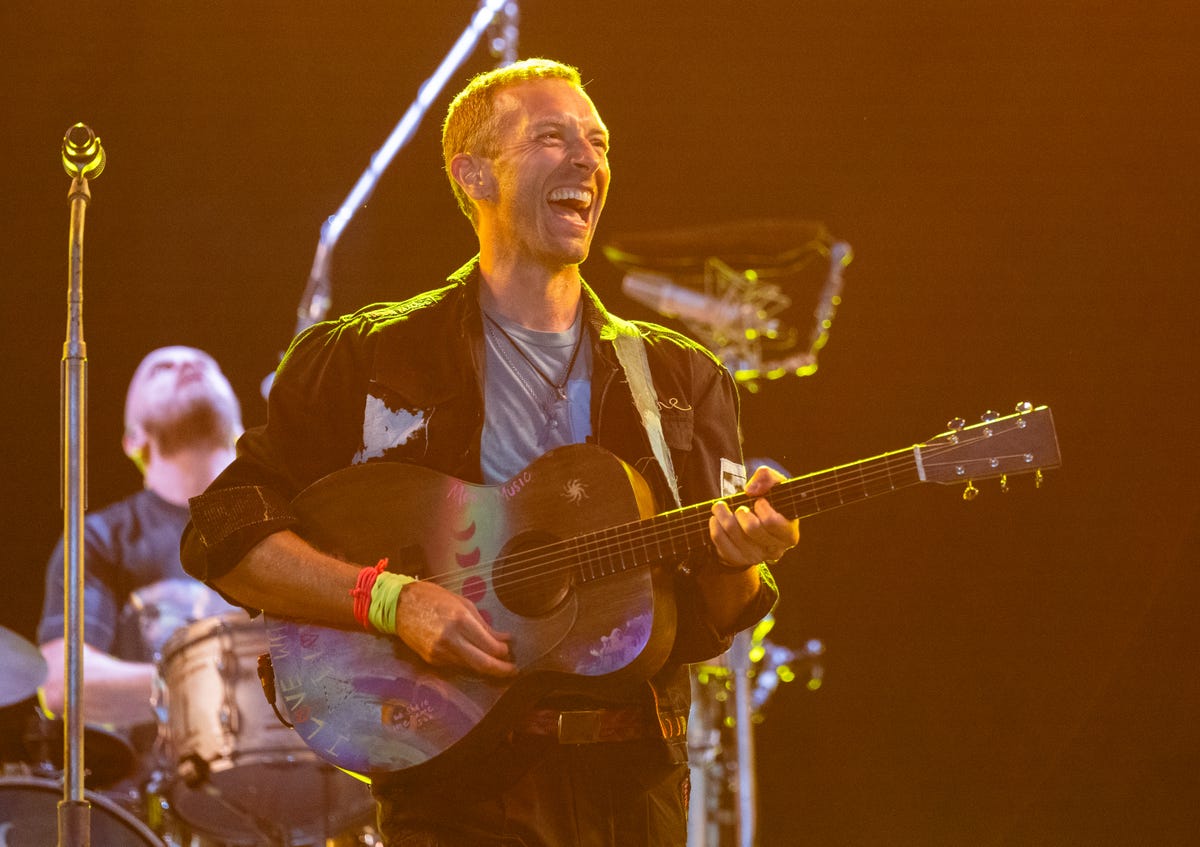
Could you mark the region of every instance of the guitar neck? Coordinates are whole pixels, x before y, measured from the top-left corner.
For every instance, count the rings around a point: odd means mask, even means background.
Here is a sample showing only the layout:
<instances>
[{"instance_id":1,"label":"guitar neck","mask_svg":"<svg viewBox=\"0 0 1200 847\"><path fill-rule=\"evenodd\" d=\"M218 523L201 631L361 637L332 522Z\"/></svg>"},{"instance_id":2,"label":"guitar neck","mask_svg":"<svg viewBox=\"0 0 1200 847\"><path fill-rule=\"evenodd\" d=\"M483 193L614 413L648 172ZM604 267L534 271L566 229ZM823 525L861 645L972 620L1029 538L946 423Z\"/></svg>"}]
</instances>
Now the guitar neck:
<instances>
[{"instance_id":1,"label":"guitar neck","mask_svg":"<svg viewBox=\"0 0 1200 847\"><path fill-rule=\"evenodd\" d=\"M688 506L634 523L617 526L579 536L569 541L583 582L665 560L678 560L709 545L708 523L712 506L717 500ZM912 486L924 481L919 447L912 447L780 482L770 492L768 498L773 507L790 519L802 518ZM751 503L751 498L741 493L720 499L734 509Z\"/></svg>"},{"instance_id":2,"label":"guitar neck","mask_svg":"<svg viewBox=\"0 0 1200 847\"><path fill-rule=\"evenodd\" d=\"M1016 413L1001 417L989 413L971 427L953 421L952 429L919 444L778 483L767 496L773 507L790 519L802 518L926 482L953 484L1034 472L1061 464L1050 408L1022 403ZM576 537L564 543L564 551L583 582L656 562L679 560L709 544L708 521L714 500L674 510L651 518ZM734 509L751 502L745 494L721 498Z\"/></svg>"}]
</instances>

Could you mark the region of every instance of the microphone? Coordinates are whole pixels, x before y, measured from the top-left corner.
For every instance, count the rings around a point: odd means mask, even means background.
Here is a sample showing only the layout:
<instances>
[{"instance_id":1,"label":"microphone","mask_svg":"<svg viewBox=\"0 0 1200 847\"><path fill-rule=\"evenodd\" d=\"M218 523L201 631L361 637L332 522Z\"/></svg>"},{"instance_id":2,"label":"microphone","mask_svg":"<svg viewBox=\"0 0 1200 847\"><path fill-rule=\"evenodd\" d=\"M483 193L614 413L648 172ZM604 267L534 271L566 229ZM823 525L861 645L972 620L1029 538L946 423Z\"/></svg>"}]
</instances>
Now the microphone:
<instances>
[{"instance_id":1,"label":"microphone","mask_svg":"<svg viewBox=\"0 0 1200 847\"><path fill-rule=\"evenodd\" d=\"M670 278L657 274L642 272L628 272L623 279L622 291L635 300L668 317L674 317L708 326L732 327L768 331L771 327L755 305L728 298L719 299L691 288L674 284Z\"/></svg>"},{"instance_id":2,"label":"microphone","mask_svg":"<svg viewBox=\"0 0 1200 847\"><path fill-rule=\"evenodd\" d=\"M82 123L77 123L67 130L62 146L62 162L67 174L74 179L88 179L98 177L103 170L105 163L105 155L100 139L89 127Z\"/></svg>"}]
</instances>

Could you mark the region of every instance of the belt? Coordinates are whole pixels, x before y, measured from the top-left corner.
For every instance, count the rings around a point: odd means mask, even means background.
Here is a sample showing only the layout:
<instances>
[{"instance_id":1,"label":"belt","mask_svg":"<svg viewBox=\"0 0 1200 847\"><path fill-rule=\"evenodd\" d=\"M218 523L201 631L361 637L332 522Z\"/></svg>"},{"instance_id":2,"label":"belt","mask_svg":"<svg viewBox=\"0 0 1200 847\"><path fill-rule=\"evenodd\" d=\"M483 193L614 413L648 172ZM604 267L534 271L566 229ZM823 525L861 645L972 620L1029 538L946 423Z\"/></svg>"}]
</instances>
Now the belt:
<instances>
[{"instance_id":1,"label":"belt","mask_svg":"<svg viewBox=\"0 0 1200 847\"><path fill-rule=\"evenodd\" d=\"M606 709L563 711L543 708L531 709L519 718L514 728L514 733L554 737L560 744L583 744L601 742L616 742L665 737L663 731L657 721L643 709L630 707Z\"/></svg>"}]
</instances>

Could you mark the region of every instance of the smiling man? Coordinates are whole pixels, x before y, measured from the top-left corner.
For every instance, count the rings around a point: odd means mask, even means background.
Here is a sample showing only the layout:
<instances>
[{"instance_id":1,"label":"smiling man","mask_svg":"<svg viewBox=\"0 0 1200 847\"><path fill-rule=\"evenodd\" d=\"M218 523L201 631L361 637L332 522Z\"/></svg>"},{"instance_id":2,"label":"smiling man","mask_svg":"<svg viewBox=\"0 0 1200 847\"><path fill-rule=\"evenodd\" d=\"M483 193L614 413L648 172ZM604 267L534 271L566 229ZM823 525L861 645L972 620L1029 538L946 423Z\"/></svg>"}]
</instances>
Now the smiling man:
<instances>
[{"instance_id":1,"label":"smiling man","mask_svg":"<svg viewBox=\"0 0 1200 847\"><path fill-rule=\"evenodd\" d=\"M753 506L714 504L693 545L659 539L647 557L646 594L620 587L633 552L576 552L564 568L543 552L560 534L571 540L588 514L603 516L609 501L653 499L661 510L717 498L723 471L741 462L736 386L722 365L701 346L661 326L623 321L608 312L580 276L607 197L609 134L574 67L535 58L479 75L453 100L442 131L445 165L453 190L478 235L479 253L436 290L312 327L296 339L280 366L270 395L268 423L239 440L237 460L204 494L193 499L182 551L186 568L253 610L387 635L416 679L406 702L385 697L373 712L398 732L451 726L455 688L506 692L478 729L421 767L371 772L382 834L395 845L682 845L686 839L688 663L712 658L770 610L777 596L766 565L798 542L798 529L761 498L780 478L764 467L745 485ZM418 526L406 543L357 558L309 543L314 520L300 505L310 484L341 468L381 463L419 465L428 503L405 502L391 535ZM582 442L602 447L629 493L579 468ZM355 671L324 665L320 671L355 689ZM506 559L523 551L531 564L521 572ZM343 504L336 523L352 521L358 510ZM376 534L347 527L352 539Z\"/></svg>"}]
</instances>

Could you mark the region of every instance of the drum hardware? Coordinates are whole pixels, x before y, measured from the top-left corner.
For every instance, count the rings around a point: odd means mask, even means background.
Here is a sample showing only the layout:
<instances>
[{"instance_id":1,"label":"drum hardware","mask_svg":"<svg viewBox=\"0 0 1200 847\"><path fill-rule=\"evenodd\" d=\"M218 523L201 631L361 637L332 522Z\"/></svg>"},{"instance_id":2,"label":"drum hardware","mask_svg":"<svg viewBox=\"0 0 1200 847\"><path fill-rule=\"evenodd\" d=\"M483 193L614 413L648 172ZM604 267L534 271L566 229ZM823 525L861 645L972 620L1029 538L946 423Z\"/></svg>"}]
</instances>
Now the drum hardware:
<instances>
[{"instance_id":1,"label":"drum hardware","mask_svg":"<svg viewBox=\"0 0 1200 847\"><path fill-rule=\"evenodd\" d=\"M53 778L62 777L64 732L62 719L45 717L34 696L10 706L0 707L0 760L6 774ZM136 757L132 745L120 734L95 724L85 724L83 742L86 753L85 785L88 790L102 790L132 774L136 766Z\"/></svg>"},{"instance_id":2,"label":"drum hardware","mask_svg":"<svg viewBox=\"0 0 1200 847\"><path fill-rule=\"evenodd\" d=\"M85 724L83 734L85 766L84 781L87 789L101 791L132 775L137 769L137 756L131 743L119 733L95 724ZM25 738L25 744L29 758L44 775L58 775L63 758L63 721L57 718L49 719L40 716Z\"/></svg>"},{"instance_id":3,"label":"drum hardware","mask_svg":"<svg viewBox=\"0 0 1200 847\"><path fill-rule=\"evenodd\" d=\"M43 847L59 843L56 810L63 795L62 781L36 777L1 777L0 782L0 844L4 847ZM90 843L102 847L166 847L149 827L111 800L94 791L86 791L85 796L90 806Z\"/></svg>"},{"instance_id":4,"label":"drum hardware","mask_svg":"<svg viewBox=\"0 0 1200 847\"><path fill-rule=\"evenodd\" d=\"M763 721L763 708L780 683L807 676L806 689L814 692L822 685L824 645L819 639L810 639L800 651L771 643L765 637L775 623L770 614L753 629L736 636L732 648L714 662L695 666L692 675L693 706L687 732L692 782L689 816L689 847L745 847L756 843L757 827L756 789L753 726Z\"/></svg>"}]
</instances>

